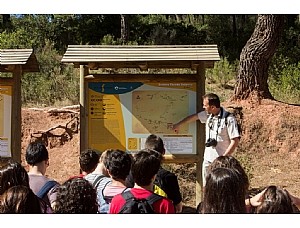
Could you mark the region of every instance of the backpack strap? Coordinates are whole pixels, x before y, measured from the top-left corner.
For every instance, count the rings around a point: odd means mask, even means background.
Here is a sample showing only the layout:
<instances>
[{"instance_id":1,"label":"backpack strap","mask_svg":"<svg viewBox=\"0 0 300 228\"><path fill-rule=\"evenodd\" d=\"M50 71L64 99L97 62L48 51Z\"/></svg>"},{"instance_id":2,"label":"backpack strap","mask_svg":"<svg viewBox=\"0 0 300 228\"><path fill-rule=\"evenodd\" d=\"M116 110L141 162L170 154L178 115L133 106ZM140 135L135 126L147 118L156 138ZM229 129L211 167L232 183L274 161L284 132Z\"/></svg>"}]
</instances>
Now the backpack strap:
<instances>
[{"instance_id":1,"label":"backpack strap","mask_svg":"<svg viewBox=\"0 0 300 228\"><path fill-rule=\"evenodd\" d=\"M126 187L125 187L123 191L121 193L125 192L125 191L130 188Z\"/></svg>"},{"instance_id":2,"label":"backpack strap","mask_svg":"<svg viewBox=\"0 0 300 228\"><path fill-rule=\"evenodd\" d=\"M151 205L157 201L163 198L163 197L154 193L151 194L151 195L146 198L147 202ZM121 195L126 201L132 198L134 198L134 195L130 192L132 191L123 191L121 194Z\"/></svg>"},{"instance_id":3,"label":"backpack strap","mask_svg":"<svg viewBox=\"0 0 300 228\"><path fill-rule=\"evenodd\" d=\"M107 204L110 204L112 200L112 198L115 196L104 196L104 199Z\"/></svg>"},{"instance_id":4,"label":"backpack strap","mask_svg":"<svg viewBox=\"0 0 300 228\"><path fill-rule=\"evenodd\" d=\"M97 189L98 186L101 181L105 176L106 175L100 175L98 176L97 176L92 184L93 188Z\"/></svg>"},{"instance_id":5,"label":"backpack strap","mask_svg":"<svg viewBox=\"0 0 300 228\"><path fill-rule=\"evenodd\" d=\"M225 124L227 128L228 122L227 118L231 113L230 112L226 112L224 119L225 117Z\"/></svg>"},{"instance_id":6,"label":"backpack strap","mask_svg":"<svg viewBox=\"0 0 300 228\"><path fill-rule=\"evenodd\" d=\"M166 184L165 186L166 181L165 180L166 176L170 173L169 171L164 169L161 166L160 168L155 179L154 184L155 184L159 187L165 192L166 188Z\"/></svg>"},{"instance_id":7,"label":"backpack strap","mask_svg":"<svg viewBox=\"0 0 300 228\"><path fill-rule=\"evenodd\" d=\"M107 185L111 183L111 181L110 181L106 182L106 183L102 189L102 195L103 199L105 199L104 192L105 189ZM101 177L101 179L102 179L102 178Z\"/></svg>"},{"instance_id":8,"label":"backpack strap","mask_svg":"<svg viewBox=\"0 0 300 228\"><path fill-rule=\"evenodd\" d=\"M163 197L157 194L153 193L145 199L147 200L147 201L152 207L153 203L154 203L159 200L163 198Z\"/></svg>"},{"instance_id":9,"label":"backpack strap","mask_svg":"<svg viewBox=\"0 0 300 228\"><path fill-rule=\"evenodd\" d=\"M52 188L57 184L59 184L56 181L52 180L47 182L44 185L39 191L36 195L40 198L44 198L45 194L47 194L51 188Z\"/></svg>"},{"instance_id":10,"label":"backpack strap","mask_svg":"<svg viewBox=\"0 0 300 228\"><path fill-rule=\"evenodd\" d=\"M126 201L132 198L134 198L133 193L132 195L131 191L125 191L124 193L124 190L121 194L122 196Z\"/></svg>"},{"instance_id":11,"label":"backpack strap","mask_svg":"<svg viewBox=\"0 0 300 228\"><path fill-rule=\"evenodd\" d=\"M157 201L163 198L163 197L154 193L153 193L146 198L147 202L151 205ZM122 196L126 201L132 198L134 198L133 193L132 195L131 191L125 191L124 193L124 190L121 194Z\"/></svg>"},{"instance_id":12,"label":"backpack strap","mask_svg":"<svg viewBox=\"0 0 300 228\"><path fill-rule=\"evenodd\" d=\"M227 117L232 114L233 116L234 114L230 112L226 112L225 117L225 122L226 128L228 126L228 122ZM241 138L241 136L242 130L240 125L236 119L237 123L237 125L238 131L240 135L239 138Z\"/></svg>"},{"instance_id":13,"label":"backpack strap","mask_svg":"<svg viewBox=\"0 0 300 228\"><path fill-rule=\"evenodd\" d=\"M141 203L142 210L146 213L155 213L154 209L153 208L153 203L164 197L162 197L154 193L152 193L146 198L136 199L132 193L131 191L126 191L122 193L121 194L121 195L126 202L125 203L121 208L119 212L120 213L127 213L129 212L124 212L124 208L126 211L126 205L134 199L135 199L142 202L147 202L147 204ZM130 213L132 213L131 211ZM134 211L133 213L135 213Z\"/></svg>"}]
</instances>

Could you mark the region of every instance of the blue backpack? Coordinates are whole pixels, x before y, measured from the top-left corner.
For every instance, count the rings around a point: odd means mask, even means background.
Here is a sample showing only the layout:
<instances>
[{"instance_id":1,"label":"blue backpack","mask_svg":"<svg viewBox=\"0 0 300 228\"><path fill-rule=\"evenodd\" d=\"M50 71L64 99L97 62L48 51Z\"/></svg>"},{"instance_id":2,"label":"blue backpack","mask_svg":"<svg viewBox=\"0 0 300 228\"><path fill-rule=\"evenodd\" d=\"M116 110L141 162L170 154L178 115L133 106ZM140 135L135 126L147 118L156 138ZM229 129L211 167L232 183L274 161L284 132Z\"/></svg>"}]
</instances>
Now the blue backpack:
<instances>
[{"instance_id":1,"label":"blue backpack","mask_svg":"<svg viewBox=\"0 0 300 228\"><path fill-rule=\"evenodd\" d=\"M49 181L44 184L44 185L39 191L36 195L40 198L43 199L47 193L48 193L50 189L54 187L54 186L58 184L59 183L53 180L51 181Z\"/></svg>"}]
</instances>

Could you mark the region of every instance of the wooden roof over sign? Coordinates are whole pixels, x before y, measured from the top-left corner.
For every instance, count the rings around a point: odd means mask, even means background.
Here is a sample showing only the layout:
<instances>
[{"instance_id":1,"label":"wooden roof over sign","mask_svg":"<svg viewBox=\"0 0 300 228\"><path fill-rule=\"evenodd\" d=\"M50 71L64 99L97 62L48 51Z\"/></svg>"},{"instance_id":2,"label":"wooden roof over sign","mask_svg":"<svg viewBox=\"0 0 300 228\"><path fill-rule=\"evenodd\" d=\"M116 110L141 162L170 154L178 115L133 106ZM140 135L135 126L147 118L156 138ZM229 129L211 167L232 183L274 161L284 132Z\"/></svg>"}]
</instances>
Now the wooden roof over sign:
<instances>
[{"instance_id":1,"label":"wooden roof over sign","mask_svg":"<svg viewBox=\"0 0 300 228\"><path fill-rule=\"evenodd\" d=\"M39 72L39 68L37 60L35 54L33 53L33 49L0 49L0 72L13 72L15 64L16 65L22 65L22 71L25 72Z\"/></svg>"},{"instance_id":2,"label":"wooden roof over sign","mask_svg":"<svg viewBox=\"0 0 300 228\"><path fill-rule=\"evenodd\" d=\"M73 63L75 67L79 67L81 65L88 65L89 69L108 68L138 68L142 69L155 68L194 68L198 66L201 60L203 61L205 67L213 67L213 62L220 60L220 57L218 52L217 45L164 45L132 46L122 45L124 46L106 45L69 45L61 61L64 63Z\"/></svg>"}]
</instances>

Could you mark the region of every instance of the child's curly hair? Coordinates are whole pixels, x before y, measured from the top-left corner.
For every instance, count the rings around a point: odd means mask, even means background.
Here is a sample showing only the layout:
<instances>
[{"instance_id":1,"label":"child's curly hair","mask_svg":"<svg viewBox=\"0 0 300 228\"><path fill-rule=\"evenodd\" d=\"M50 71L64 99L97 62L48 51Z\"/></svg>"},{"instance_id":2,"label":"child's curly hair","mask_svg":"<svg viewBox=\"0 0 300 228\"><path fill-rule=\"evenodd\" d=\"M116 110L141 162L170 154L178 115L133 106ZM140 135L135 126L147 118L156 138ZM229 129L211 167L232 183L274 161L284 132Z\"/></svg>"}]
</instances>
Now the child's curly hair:
<instances>
[{"instance_id":1,"label":"child's curly hair","mask_svg":"<svg viewBox=\"0 0 300 228\"><path fill-rule=\"evenodd\" d=\"M98 212L98 207L96 190L92 186L88 181L82 178L75 178L68 180L60 186L58 187L57 194L57 198L55 202L54 211L56 213L79 213L83 214L96 213Z\"/></svg>"}]
</instances>

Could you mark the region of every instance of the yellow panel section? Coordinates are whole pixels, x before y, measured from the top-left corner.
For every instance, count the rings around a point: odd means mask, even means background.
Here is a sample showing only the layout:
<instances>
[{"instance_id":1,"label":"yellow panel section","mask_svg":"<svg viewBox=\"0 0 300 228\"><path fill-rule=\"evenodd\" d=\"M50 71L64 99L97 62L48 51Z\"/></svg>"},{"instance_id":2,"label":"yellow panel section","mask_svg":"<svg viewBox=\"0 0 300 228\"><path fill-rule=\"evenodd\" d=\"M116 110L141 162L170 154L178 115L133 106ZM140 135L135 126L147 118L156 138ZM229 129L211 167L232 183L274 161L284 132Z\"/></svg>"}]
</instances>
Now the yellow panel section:
<instances>
[{"instance_id":1,"label":"yellow panel section","mask_svg":"<svg viewBox=\"0 0 300 228\"><path fill-rule=\"evenodd\" d=\"M4 112L8 110L5 110L5 107L11 107L11 104L5 104L5 96L12 96L12 86L8 86L0 85L0 136L3 136L4 132L4 121L7 121L5 120L4 119Z\"/></svg>"},{"instance_id":2,"label":"yellow panel section","mask_svg":"<svg viewBox=\"0 0 300 228\"><path fill-rule=\"evenodd\" d=\"M89 148L98 149L96 150L103 151L109 149L117 149L126 150L126 143L125 130L122 111L120 101L118 95L102 94L89 89L88 98L88 144Z\"/></svg>"},{"instance_id":3,"label":"yellow panel section","mask_svg":"<svg viewBox=\"0 0 300 228\"><path fill-rule=\"evenodd\" d=\"M0 94L11 96L12 96L12 86L8 86L0 85Z\"/></svg>"},{"instance_id":4,"label":"yellow panel section","mask_svg":"<svg viewBox=\"0 0 300 228\"><path fill-rule=\"evenodd\" d=\"M138 138L128 138L128 150L136 150L140 149L138 148L139 146L138 142Z\"/></svg>"}]
</instances>

